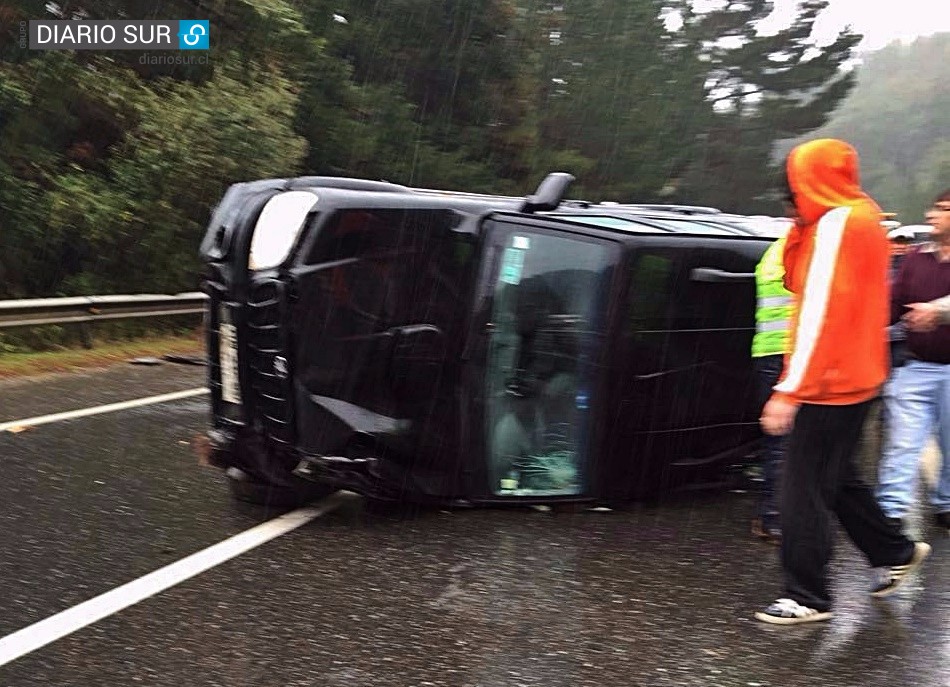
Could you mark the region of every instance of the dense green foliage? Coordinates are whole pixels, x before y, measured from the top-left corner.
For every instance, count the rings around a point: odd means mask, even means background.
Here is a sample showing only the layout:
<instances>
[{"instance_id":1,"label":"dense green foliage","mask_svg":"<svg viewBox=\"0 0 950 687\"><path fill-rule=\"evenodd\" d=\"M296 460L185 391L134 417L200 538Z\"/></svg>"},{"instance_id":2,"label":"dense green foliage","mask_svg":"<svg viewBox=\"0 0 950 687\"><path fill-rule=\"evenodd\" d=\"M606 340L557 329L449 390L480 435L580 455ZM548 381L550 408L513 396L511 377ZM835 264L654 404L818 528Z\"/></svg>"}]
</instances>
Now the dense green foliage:
<instances>
[{"instance_id":1,"label":"dense green foliage","mask_svg":"<svg viewBox=\"0 0 950 687\"><path fill-rule=\"evenodd\" d=\"M600 200L710 202L731 210L750 210L768 206L772 143L819 127L852 84L839 70L858 37L845 32L833 45L816 50L807 39L824 0L806 0L795 24L774 36L757 36L753 23L769 15L769 1L722 2L719 9L696 15L687 0L223 0L0 2L0 298L195 289L198 245L211 210L229 183L255 178L304 174L350 175L422 186L517 194L529 192L550 170L570 171L579 178L572 195ZM159 65L141 61L139 52L38 52L18 48L18 26L28 18L210 18L213 44L207 64ZM665 21L671 12L680 13L681 26Z\"/></svg>"}]
</instances>

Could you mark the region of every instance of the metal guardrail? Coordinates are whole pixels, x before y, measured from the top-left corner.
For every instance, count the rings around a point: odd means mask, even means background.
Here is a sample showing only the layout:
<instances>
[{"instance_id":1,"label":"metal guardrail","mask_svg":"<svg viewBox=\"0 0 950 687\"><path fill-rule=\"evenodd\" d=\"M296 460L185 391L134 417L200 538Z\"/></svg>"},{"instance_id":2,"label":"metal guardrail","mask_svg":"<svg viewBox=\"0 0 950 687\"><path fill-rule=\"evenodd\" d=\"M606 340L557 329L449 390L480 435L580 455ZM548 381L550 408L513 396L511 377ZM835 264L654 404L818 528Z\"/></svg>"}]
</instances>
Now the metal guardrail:
<instances>
[{"instance_id":1,"label":"metal guardrail","mask_svg":"<svg viewBox=\"0 0 950 687\"><path fill-rule=\"evenodd\" d=\"M146 294L12 300L0 301L0 329L58 324L87 324L99 321L194 314L199 314L205 311L208 296L200 291L173 295L160 295Z\"/></svg>"}]
</instances>

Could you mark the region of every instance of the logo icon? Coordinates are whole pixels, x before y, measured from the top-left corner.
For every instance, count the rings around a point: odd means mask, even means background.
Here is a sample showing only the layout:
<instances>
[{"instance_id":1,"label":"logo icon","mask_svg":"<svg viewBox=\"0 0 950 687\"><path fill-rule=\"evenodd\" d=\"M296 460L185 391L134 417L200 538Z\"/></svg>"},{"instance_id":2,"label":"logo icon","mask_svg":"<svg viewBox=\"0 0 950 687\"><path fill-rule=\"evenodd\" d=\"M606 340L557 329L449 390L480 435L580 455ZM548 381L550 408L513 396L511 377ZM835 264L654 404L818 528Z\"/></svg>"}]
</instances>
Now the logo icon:
<instances>
[{"instance_id":1,"label":"logo icon","mask_svg":"<svg viewBox=\"0 0 950 687\"><path fill-rule=\"evenodd\" d=\"M209 39L210 31L209 20L179 20L179 49L184 50L209 50Z\"/></svg>"}]
</instances>

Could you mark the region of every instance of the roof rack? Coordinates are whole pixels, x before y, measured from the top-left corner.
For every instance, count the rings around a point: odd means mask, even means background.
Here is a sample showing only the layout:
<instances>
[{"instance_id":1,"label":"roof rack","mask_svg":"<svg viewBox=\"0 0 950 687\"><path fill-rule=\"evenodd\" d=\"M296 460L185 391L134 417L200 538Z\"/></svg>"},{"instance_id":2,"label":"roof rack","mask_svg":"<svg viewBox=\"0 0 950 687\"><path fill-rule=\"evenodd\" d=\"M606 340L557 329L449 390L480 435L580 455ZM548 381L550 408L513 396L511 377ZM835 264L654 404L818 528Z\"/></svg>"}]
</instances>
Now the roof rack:
<instances>
[{"instance_id":1,"label":"roof rack","mask_svg":"<svg viewBox=\"0 0 950 687\"><path fill-rule=\"evenodd\" d=\"M611 208L623 210L642 212L664 212L688 215L715 215L722 214L721 210L715 207L672 204L647 204L637 203L629 204L606 201L596 203L584 200L565 200L563 206L596 209L604 209Z\"/></svg>"},{"instance_id":2,"label":"roof rack","mask_svg":"<svg viewBox=\"0 0 950 687\"><path fill-rule=\"evenodd\" d=\"M569 185L574 181L575 177L567 173L559 172L553 172L548 174L538 187L534 194L527 196L514 196L419 188L410 188L411 192L434 196L464 198L474 200L501 201L519 204L520 211L529 213L541 210L551 210L562 204L563 194Z\"/></svg>"},{"instance_id":3,"label":"roof rack","mask_svg":"<svg viewBox=\"0 0 950 687\"><path fill-rule=\"evenodd\" d=\"M555 209L559 207L570 207L599 210L610 209L644 213L657 212L687 215L722 215L722 211L715 207L692 205L635 203L628 204L609 201L594 202L582 199L563 199L563 194L575 179L571 174L560 172L554 172L547 175L533 195L519 196L415 187L379 180L326 176L302 176L286 180L288 189L315 186L352 190L421 194L429 196L464 199L476 201L489 201L519 204L522 212L531 212Z\"/></svg>"},{"instance_id":4,"label":"roof rack","mask_svg":"<svg viewBox=\"0 0 950 687\"><path fill-rule=\"evenodd\" d=\"M671 212L689 215L706 214L720 214L723 212L717 208L705 206L682 205L672 204L622 204L610 203L609 205L637 210ZM608 205L608 203L601 203L601 205Z\"/></svg>"},{"instance_id":5,"label":"roof rack","mask_svg":"<svg viewBox=\"0 0 950 687\"><path fill-rule=\"evenodd\" d=\"M464 198L475 200L500 200L514 202L523 202L524 196L513 196L456 191L409 187L411 192L427 195Z\"/></svg>"}]
</instances>

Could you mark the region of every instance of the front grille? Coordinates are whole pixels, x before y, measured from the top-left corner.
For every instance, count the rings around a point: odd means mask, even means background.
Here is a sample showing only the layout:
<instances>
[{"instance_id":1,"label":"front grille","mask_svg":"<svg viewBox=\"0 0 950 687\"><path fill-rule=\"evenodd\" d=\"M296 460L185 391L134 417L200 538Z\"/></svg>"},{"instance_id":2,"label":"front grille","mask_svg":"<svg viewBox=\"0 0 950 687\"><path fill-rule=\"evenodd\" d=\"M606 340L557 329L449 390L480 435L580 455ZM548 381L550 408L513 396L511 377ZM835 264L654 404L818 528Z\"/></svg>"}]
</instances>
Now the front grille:
<instances>
[{"instance_id":1,"label":"front grille","mask_svg":"<svg viewBox=\"0 0 950 687\"><path fill-rule=\"evenodd\" d=\"M289 400L289 371L286 367L288 358L285 336L281 326L282 283L275 280L266 280L251 285L247 305L247 316L246 321L249 381L251 390L254 395L254 407L267 436L278 443L289 444L293 441L292 430L291 404ZM276 372L283 366L282 376Z\"/></svg>"}]
</instances>

